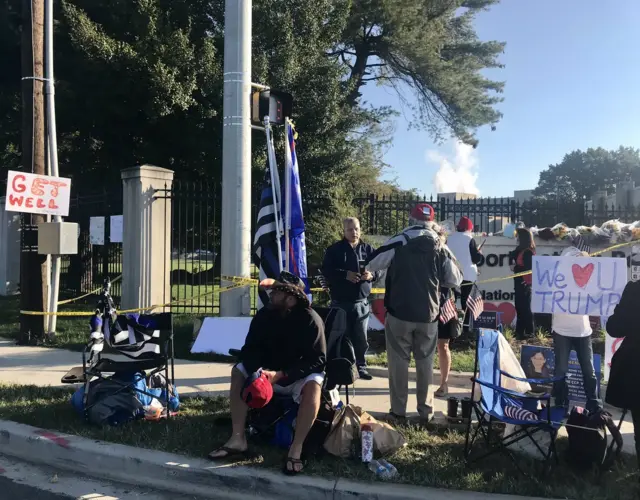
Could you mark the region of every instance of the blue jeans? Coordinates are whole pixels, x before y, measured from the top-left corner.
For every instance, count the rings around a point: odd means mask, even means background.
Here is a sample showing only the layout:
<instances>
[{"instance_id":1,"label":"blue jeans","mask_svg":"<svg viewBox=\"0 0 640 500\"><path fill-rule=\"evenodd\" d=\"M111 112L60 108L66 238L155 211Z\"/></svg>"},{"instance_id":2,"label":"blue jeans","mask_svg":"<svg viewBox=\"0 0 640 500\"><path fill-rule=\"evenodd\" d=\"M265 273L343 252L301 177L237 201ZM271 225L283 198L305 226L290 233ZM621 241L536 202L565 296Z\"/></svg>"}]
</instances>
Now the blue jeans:
<instances>
[{"instance_id":1,"label":"blue jeans","mask_svg":"<svg viewBox=\"0 0 640 500\"><path fill-rule=\"evenodd\" d=\"M591 337L568 337L553 332L555 360L555 377L566 376L568 369L568 365L570 354L572 349L576 351L577 357L580 364L583 377L584 390L587 398L587 409L591 411L601 407L601 403L597 397L597 383L595 371L593 364L593 354ZM566 379L560 381L554 382L553 395L557 406L569 407L569 393Z\"/></svg>"},{"instance_id":2,"label":"blue jeans","mask_svg":"<svg viewBox=\"0 0 640 500\"><path fill-rule=\"evenodd\" d=\"M366 361L365 356L369 346L367 338L368 326L370 311L370 306L367 300L353 302L341 302L333 301L331 307L338 307L346 311L347 317L347 337L350 339L353 346L357 367L366 367Z\"/></svg>"}]
</instances>

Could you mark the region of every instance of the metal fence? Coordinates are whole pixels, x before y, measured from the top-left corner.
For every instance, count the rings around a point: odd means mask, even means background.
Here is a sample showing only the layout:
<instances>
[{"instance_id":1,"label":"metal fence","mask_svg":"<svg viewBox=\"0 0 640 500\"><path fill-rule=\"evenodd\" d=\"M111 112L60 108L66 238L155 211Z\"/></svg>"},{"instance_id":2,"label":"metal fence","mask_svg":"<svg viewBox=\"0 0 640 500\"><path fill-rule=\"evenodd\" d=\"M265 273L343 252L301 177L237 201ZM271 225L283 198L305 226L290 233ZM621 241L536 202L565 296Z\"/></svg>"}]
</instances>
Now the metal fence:
<instances>
[{"instance_id":1,"label":"metal fence","mask_svg":"<svg viewBox=\"0 0 640 500\"><path fill-rule=\"evenodd\" d=\"M618 219L624 222L632 222L640 219L640 207L623 207L603 204L595 206L587 207L581 202L572 203L542 200L533 200L522 202L508 198L470 198L462 200L444 197L434 198L403 196L386 196L368 195L354 199L364 234L373 235L395 235L407 226L411 209L420 203L429 203L434 209L438 221L451 220L456 222L463 216L467 216L473 221L476 232L494 233L501 231L507 223L521 221L528 227L549 227L562 222L572 227L599 225L609 220Z\"/></svg>"},{"instance_id":2,"label":"metal fence","mask_svg":"<svg viewBox=\"0 0 640 500\"><path fill-rule=\"evenodd\" d=\"M182 313L213 314L219 313L219 307L221 234L221 182L205 182L175 181L171 189L165 189L166 195L172 199L171 248L171 273L170 277L171 301L175 303L171 308L173 312ZM252 313L256 311L257 291L256 287L251 287L251 301ZM252 210L252 224L256 219L256 208L255 203ZM257 271L252 267L252 277L257 277Z\"/></svg>"},{"instance_id":3,"label":"metal fence","mask_svg":"<svg viewBox=\"0 0 640 500\"><path fill-rule=\"evenodd\" d=\"M78 255L64 256L62 260L60 288L62 296L75 297L89 292L101 286L105 277L108 276L113 280L122 273L122 243L111 243L110 238L110 215L122 215L122 189L120 185L113 189L99 191L88 194L72 196L70 203L70 211L66 221L78 223L79 231ZM105 217L105 225L104 244L92 244L90 237L90 217ZM112 294L118 304L121 296L121 280L113 283ZM94 300L93 296L87 300Z\"/></svg>"}]
</instances>

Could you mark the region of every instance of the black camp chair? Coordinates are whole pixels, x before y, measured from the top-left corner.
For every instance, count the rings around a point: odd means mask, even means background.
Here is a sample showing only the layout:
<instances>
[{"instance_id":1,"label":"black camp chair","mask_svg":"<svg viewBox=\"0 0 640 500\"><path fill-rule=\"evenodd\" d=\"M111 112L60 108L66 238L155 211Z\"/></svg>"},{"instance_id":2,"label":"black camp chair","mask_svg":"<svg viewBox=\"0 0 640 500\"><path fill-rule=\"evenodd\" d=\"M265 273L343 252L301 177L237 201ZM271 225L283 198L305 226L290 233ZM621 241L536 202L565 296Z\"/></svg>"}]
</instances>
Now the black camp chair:
<instances>
[{"instance_id":1,"label":"black camp chair","mask_svg":"<svg viewBox=\"0 0 640 500\"><path fill-rule=\"evenodd\" d=\"M92 334L82 354L82 367L75 367L62 377L62 383L83 383L85 387L83 403L86 418L88 419L89 410L106 397L130 390L152 397L157 396L135 387L136 381L121 375L144 373L148 380L156 374L163 374L166 384L175 387L173 320L171 312L141 315L118 315L110 293L111 282L106 278L95 315L91 318ZM91 386L105 380L112 382L113 391L101 392L99 397L89 399ZM105 344L111 353L126 356L127 360L114 359L103 355ZM171 392L167 386L166 396L162 402L167 410L167 418L170 418L169 403Z\"/></svg>"}]
</instances>

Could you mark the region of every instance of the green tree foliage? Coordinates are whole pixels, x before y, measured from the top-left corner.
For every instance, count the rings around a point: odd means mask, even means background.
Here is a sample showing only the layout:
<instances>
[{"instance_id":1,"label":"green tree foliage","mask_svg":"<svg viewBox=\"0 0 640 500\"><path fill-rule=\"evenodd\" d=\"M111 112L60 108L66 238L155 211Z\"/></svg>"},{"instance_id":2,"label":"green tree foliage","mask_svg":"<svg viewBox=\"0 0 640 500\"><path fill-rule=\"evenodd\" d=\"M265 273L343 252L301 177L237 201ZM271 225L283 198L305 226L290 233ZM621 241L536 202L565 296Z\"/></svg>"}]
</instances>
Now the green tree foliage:
<instances>
[{"instance_id":1,"label":"green tree foliage","mask_svg":"<svg viewBox=\"0 0 640 500\"><path fill-rule=\"evenodd\" d=\"M472 27L473 15L498 0L253 0L253 81L292 92L295 102L293 119L299 132L298 151L309 236L310 261L318 260L327 244L340 235L342 216L354 214L353 198L367 191L387 195L399 192L393 183L378 181L385 168L381 152L390 139L390 108L369 106L359 101L358 92L369 76L386 85L407 85L418 97L417 111L424 124L437 136L449 128L454 135L471 142L474 129L500 119L494 107L501 84L483 78L478 71L497 66L496 57L503 45L479 42ZM148 162L175 170L177 179L221 180L222 84L224 33L224 0L60 0L55 2L56 91L61 175L73 177L76 190L117 186L122 168ZM16 168L20 161L20 1L0 0L0 169ZM266 164L264 137L256 132L253 136L253 184L257 193ZM275 132L282 159L283 131Z\"/></svg>"},{"instance_id":2,"label":"green tree foliage","mask_svg":"<svg viewBox=\"0 0 640 500\"><path fill-rule=\"evenodd\" d=\"M590 199L599 190L606 190L611 194L615 189L616 184L629 180L640 181L640 150L621 146L616 150L606 150L602 148L590 148L585 151L576 150L566 154L561 162L550 166L540 174L539 183L533 194L542 200L554 201L558 200L564 203L579 202Z\"/></svg>"},{"instance_id":3,"label":"green tree foliage","mask_svg":"<svg viewBox=\"0 0 640 500\"><path fill-rule=\"evenodd\" d=\"M397 88L399 96L414 108L418 122L438 138L448 131L468 144L477 145L474 132L478 127L488 124L494 125L502 116L495 106L502 100L495 94L503 91L503 83L490 80L480 73L484 69L501 67L497 57L503 52L504 44L496 41L481 42L474 31L473 22L477 13L500 0L353 0L347 26L340 42L332 54L350 68L349 82L350 86L349 102L355 105L361 94L361 87L372 81ZM405 97L408 90L412 98Z\"/></svg>"}]
</instances>

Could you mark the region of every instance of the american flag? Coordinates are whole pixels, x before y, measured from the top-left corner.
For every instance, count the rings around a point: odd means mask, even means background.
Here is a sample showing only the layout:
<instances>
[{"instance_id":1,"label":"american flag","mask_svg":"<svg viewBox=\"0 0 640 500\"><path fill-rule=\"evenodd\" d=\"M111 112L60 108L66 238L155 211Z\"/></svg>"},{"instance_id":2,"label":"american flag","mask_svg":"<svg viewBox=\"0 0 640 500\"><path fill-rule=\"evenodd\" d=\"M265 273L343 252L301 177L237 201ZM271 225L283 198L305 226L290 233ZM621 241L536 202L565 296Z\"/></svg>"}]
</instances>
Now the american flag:
<instances>
[{"instance_id":1,"label":"american flag","mask_svg":"<svg viewBox=\"0 0 640 500\"><path fill-rule=\"evenodd\" d=\"M457 317L457 311L455 303L453 298L448 298L441 307L440 312L440 322L446 324L453 319Z\"/></svg>"},{"instance_id":2,"label":"american flag","mask_svg":"<svg viewBox=\"0 0 640 500\"><path fill-rule=\"evenodd\" d=\"M586 252L590 254L591 252L591 247L581 235L579 235L574 239L573 243L574 245L578 250Z\"/></svg>"},{"instance_id":3,"label":"american flag","mask_svg":"<svg viewBox=\"0 0 640 500\"><path fill-rule=\"evenodd\" d=\"M471 314L474 320L478 318L483 311L484 307L484 304L481 292L475 284L472 286L472 290L467 300L467 309Z\"/></svg>"},{"instance_id":4,"label":"american flag","mask_svg":"<svg viewBox=\"0 0 640 500\"><path fill-rule=\"evenodd\" d=\"M280 236L277 223L277 217L278 211L274 202L270 173L268 169L265 175L264 186L261 195L254 240L252 260L254 265L259 269L260 282L266 278L277 278L282 270L282 260L280 250ZM262 305L268 304L269 300L266 291L259 288L259 299Z\"/></svg>"}]
</instances>

